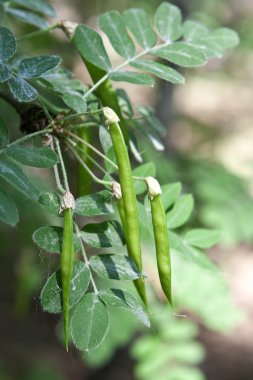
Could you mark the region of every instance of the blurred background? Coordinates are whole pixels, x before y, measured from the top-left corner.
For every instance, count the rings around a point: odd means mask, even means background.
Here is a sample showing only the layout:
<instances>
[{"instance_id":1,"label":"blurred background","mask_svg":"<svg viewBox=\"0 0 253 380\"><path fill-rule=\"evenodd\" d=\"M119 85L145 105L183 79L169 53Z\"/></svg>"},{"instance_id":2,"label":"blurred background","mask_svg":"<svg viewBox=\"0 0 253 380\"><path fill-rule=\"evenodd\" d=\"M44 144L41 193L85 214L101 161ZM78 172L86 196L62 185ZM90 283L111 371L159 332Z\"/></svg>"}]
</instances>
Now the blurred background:
<instances>
[{"instance_id":1,"label":"blurred background","mask_svg":"<svg viewBox=\"0 0 253 380\"><path fill-rule=\"evenodd\" d=\"M150 380L156 376L157 380L252 380L253 376L253 207L253 109L252 105L253 93L253 0L177 0L170 1L182 9L184 17L204 22L211 28L227 26L236 30L240 37L240 45L221 60L213 59L204 68L182 71L186 78L186 85L177 87L157 81L155 89L124 85L133 103L137 105L149 105L155 108L157 117L167 128L164 152L158 153L149 146L141 146L143 156L156 163L159 179L162 183L181 181L186 191L193 193L195 200L195 211L190 223L193 227L211 227L222 230L222 238L220 244L206 254L220 267L222 275L213 275L197 267L188 267L179 289L179 298L184 308L182 312L187 318L172 316L164 305L157 304L158 313L154 317L154 330L142 330L130 316L120 312L114 316L110 333L102 348L90 354L81 355L74 349L67 355L62 344L62 327L57 318L42 312L39 303L39 289L53 266L52 259L36 251L30 239L33 231L50 218L22 199L21 221L16 229L12 230L0 224L1 247L0 288L1 311L0 316L0 380L41 380L117 380ZM160 0L56 0L51 2L61 19L87 23L95 28L97 15L111 9L122 11L130 7L142 7L152 16ZM90 79L75 51L60 32L55 32L46 43L43 37L21 45L24 52L60 54L66 67L70 68L78 79L90 84ZM117 62L118 56L111 50L112 61ZM13 114L13 127L18 123Z\"/></svg>"}]
</instances>

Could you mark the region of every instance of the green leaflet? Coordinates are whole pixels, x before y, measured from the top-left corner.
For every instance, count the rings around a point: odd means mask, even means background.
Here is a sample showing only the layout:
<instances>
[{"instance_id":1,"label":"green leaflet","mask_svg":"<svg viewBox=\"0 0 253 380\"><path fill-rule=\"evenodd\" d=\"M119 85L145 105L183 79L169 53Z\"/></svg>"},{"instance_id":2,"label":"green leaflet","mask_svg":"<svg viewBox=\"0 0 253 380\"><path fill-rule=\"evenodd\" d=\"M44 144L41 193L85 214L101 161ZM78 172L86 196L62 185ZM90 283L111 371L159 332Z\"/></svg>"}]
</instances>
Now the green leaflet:
<instances>
[{"instance_id":1,"label":"green leaflet","mask_svg":"<svg viewBox=\"0 0 253 380\"><path fill-rule=\"evenodd\" d=\"M12 74L12 68L5 64L6 63L0 62L0 83L7 82L5 81L9 80Z\"/></svg>"},{"instance_id":2,"label":"green leaflet","mask_svg":"<svg viewBox=\"0 0 253 380\"><path fill-rule=\"evenodd\" d=\"M6 61L12 58L16 51L16 43L15 38L13 34L10 30L5 27L0 26L0 61Z\"/></svg>"},{"instance_id":3,"label":"green leaflet","mask_svg":"<svg viewBox=\"0 0 253 380\"><path fill-rule=\"evenodd\" d=\"M177 42L173 44L166 47L158 48L153 51L153 54L159 57L167 60L178 65L185 67L196 67L203 66L207 60L205 54L198 48L184 42Z\"/></svg>"},{"instance_id":4,"label":"green leaflet","mask_svg":"<svg viewBox=\"0 0 253 380\"><path fill-rule=\"evenodd\" d=\"M62 298L62 289L61 270L59 269L51 275L45 284L41 292L40 299L43 310L53 314L57 313L61 313L63 311ZM89 270L82 261L76 261L73 265L73 269L71 277L70 291L69 308L73 308L80 300L85 293L88 287L90 279L90 274Z\"/></svg>"},{"instance_id":5,"label":"green leaflet","mask_svg":"<svg viewBox=\"0 0 253 380\"><path fill-rule=\"evenodd\" d=\"M157 37L151 26L147 15L145 11L141 9L133 8L124 12L124 19L127 26L136 39L140 46L146 49L153 47L156 43Z\"/></svg>"},{"instance_id":6,"label":"green leaflet","mask_svg":"<svg viewBox=\"0 0 253 380\"><path fill-rule=\"evenodd\" d=\"M46 55L44 56L40 56L29 58L23 59L19 64L18 68L18 72L19 76L25 79L28 78L32 78L39 77L44 74L58 66L62 59L58 56L52 55Z\"/></svg>"},{"instance_id":7,"label":"green leaflet","mask_svg":"<svg viewBox=\"0 0 253 380\"><path fill-rule=\"evenodd\" d=\"M166 215L168 228L171 229L177 228L183 225L189 218L193 209L194 203L194 201L192 195L188 194L184 195L177 199L171 211L169 211Z\"/></svg>"},{"instance_id":8,"label":"green leaflet","mask_svg":"<svg viewBox=\"0 0 253 380\"><path fill-rule=\"evenodd\" d=\"M138 60L132 63L131 62L131 66L135 67L135 68L149 72L151 74L155 75L159 78L163 79L170 82L174 84L184 84L185 80L183 76L176 71L176 70L162 64L154 61L152 60Z\"/></svg>"},{"instance_id":9,"label":"green leaflet","mask_svg":"<svg viewBox=\"0 0 253 380\"><path fill-rule=\"evenodd\" d=\"M201 228L199 229L195 229L190 231L185 234L184 240L186 243L195 247L202 248L209 248L219 242L221 236L221 232L220 231L210 230Z\"/></svg>"},{"instance_id":10,"label":"green leaflet","mask_svg":"<svg viewBox=\"0 0 253 380\"><path fill-rule=\"evenodd\" d=\"M135 53L135 46L128 34L124 24L124 21L122 17L119 12L115 11L110 11L103 14L99 17L99 25L101 29L108 37L113 47L118 54L123 57L127 59L133 57Z\"/></svg>"},{"instance_id":11,"label":"green leaflet","mask_svg":"<svg viewBox=\"0 0 253 380\"><path fill-rule=\"evenodd\" d=\"M20 191L27 197L35 201L37 200L39 195L39 191L28 179L20 168L19 166L18 166L14 163L6 159L1 159L0 162L0 176L6 181L16 188L16 189Z\"/></svg>"},{"instance_id":12,"label":"green leaflet","mask_svg":"<svg viewBox=\"0 0 253 380\"><path fill-rule=\"evenodd\" d=\"M58 158L55 152L51 148L47 147L27 147L15 145L12 145L5 150L6 154L14 159L20 163L24 165L41 168L49 168L53 166L58 162Z\"/></svg>"},{"instance_id":13,"label":"green leaflet","mask_svg":"<svg viewBox=\"0 0 253 380\"><path fill-rule=\"evenodd\" d=\"M88 293L81 300L76 307L71 320L71 333L73 342L78 349L82 351L90 351L98 347L103 341L108 331L109 327L109 316L108 311L105 305L96 294L92 293Z\"/></svg>"},{"instance_id":14,"label":"green leaflet","mask_svg":"<svg viewBox=\"0 0 253 380\"><path fill-rule=\"evenodd\" d=\"M101 223L96 223L86 224L82 229L81 233L81 237L84 242L90 246L94 248L107 247L116 247L114 246L121 247L125 243L122 230L120 224L116 221L106 221Z\"/></svg>"},{"instance_id":15,"label":"green leaflet","mask_svg":"<svg viewBox=\"0 0 253 380\"><path fill-rule=\"evenodd\" d=\"M109 76L109 78L113 81L122 81L139 85L143 85L152 86L154 85L154 80L150 76L146 74L129 71L120 71L116 72L112 72Z\"/></svg>"},{"instance_id":16,"label":"green leaflet","mask_svg":"<svg viewBox=\"0 0 253 380\"><path fill-rule=\"evenodd\" d=\"M95 31L84 24L80 24L75 30L74 37L74 42L81 54L87 61L93 64L103 70L108 71L111 69L110 61L105 49L101 38L99 34Z\"/></svg>"},{"instance_id":17,"label":"green leaflet","mask_svg":"<svg viewBox=\"0 0 253 380\"><path fill-rule=\"evenodd\" d=\"M21 102L30 102L36 99L38 94L37 90L31 86L28 82L21 78L12 76L12 77L8 82L9 87L11 91L11 92L16 99Z\"/></svg>"},{"instance_id":18,"label":"green leaflet","mask_svg":"<svg viewBox=\"0 0 253 380\"><path fill-rule=\"evenodd\" d=\"M5 193L1 190L0 191L0 220L5 223L11 226L15 226L18 222L19 220L19 216L17 208L15 204L11 198Z\"/></svg>"},{"instance_id":19,"label":"green leaflet","mask_svg":"<svg viewBox=\"0 0 253 380\"><path fill-rule=\"evenodd\" d=\"M6 10L7 13L13 16L22 22L33 25L41 29L47 28L49 26L48 22L41 17L34 13L27 11L19 9L7 7Z\"/></svg>"},{"instance_id":20,"label":"green leaflet","mask_svg":"<svg viewBox=\"0 0 253 380\"><path fill-rule=\"evenodd\" d=\"M128 256L111 254L103 254L92 256L89 262L92 269L100 276L104 278L116 280L134 280L140 277L141 275L137 267L133 261Z\"/></svg>"},{"instance_id":21,"label":"green leaflet","mask_svg":"<svg viewBox=\"0 0 253 380\"><path fill-rule=\"evenodd\" d=\"M156 11L155 16L155 24L159 34L162 39L167 42L173 41L178 39L182 34L182 27L181 25L182 21L182 17L180 9L174 5L170 4L166 2L163 2Z\"/></svg>"}]
</instances>

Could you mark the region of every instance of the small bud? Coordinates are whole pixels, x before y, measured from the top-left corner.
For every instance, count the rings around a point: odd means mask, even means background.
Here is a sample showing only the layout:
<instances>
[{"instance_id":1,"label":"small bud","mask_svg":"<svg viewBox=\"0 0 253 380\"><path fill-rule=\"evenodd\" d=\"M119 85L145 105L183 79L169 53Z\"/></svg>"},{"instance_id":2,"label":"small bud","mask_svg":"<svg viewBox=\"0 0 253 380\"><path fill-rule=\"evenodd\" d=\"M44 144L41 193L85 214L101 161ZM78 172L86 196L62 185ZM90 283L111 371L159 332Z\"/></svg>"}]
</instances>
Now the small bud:
<instances>
[{"instance_id":1,"label":"small bud","mask_svg":"<svg viewBox=\"0 0 253 380\"><path fill-rule=\"evenodd\" d=\"M113 123L118 123L120 120L116 113L110 108L108 107L103 107L103 113L106 120L106 125L108 126Z\"/></svg>"},{"instance_id":2,"label":"small bud","mask_svg":"<svg viewBox=\"0 0 253 380\"><path fill-rule=\"evenodd\" d=\"M121 187L119 183L115 181L115 182L112 183L112 188L113 194L116 200L120 200L122 197Z\"/></svg>"},{"instance_id":3,"label":"small bud","mask_svg":"<svg viewBox=\"0 0 253 380\"><path fill-rule=\"evenodd\" d=\"M72 194L68 191L64 193L63 196L60 208L60 213L66 209L75 209L75 200Z\"/></svg>"},{"instance_id":4,"label":"small bud","mask_svg":"<svg viewBox=\"0 0 253 380\"><path fill-rule=\"evenodd\" d=\"M148 187L148 190L150 198L153 199L154 197L155 196L163 194L159 183L154 177L146 177L146 179L145 180Z\"/></svg>"},{"instance_id":5,"label":"small bud","mask_svg":"<svg viewBox=\"0 0 253 380\"><path fill-rule=\"evenodd\" d=\"M72 39L73 36L76 28L78 25L79 24L74 22L68 21L63 21L65 20L61 21L61 25L62 29L66 35L69 39Z\"/></svg>"}]
</instances>

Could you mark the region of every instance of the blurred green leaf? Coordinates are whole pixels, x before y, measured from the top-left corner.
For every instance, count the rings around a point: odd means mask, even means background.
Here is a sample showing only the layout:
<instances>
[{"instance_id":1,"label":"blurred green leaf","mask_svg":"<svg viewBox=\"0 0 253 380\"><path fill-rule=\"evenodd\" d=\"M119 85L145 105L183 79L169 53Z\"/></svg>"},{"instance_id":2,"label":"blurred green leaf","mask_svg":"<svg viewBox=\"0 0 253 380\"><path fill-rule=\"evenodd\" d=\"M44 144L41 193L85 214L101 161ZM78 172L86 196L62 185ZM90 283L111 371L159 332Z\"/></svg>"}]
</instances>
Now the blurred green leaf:
<instances>
[{"instance_id":1,"label":"blurred green leaf","mask_svg":"<svg viewBox=\"0 0 253 380\"><path fill-rule=\"evenodd\" d=\"M15 144L8 147L5 151L5 153L20 163L24 165L41 168L49 168L53 166L58 162L58 158L55 152L51 148L47 147L36 147L20 146Z\"/></svg>"},{"instance_id":2,"label":"blurred green leaf","mask_svg":"<svg viewBox=\"0 0 253 380\"><path fill-rule=\"evenodd\" d=\"M155 16L155 24L160 36L164 41L169 42L176 40L182 35L182 27L181 25L182 21L182 17L180 9L174 5L170 4L166 2L162 2L156 11Z\"/></svg>"},{"instance_id":3,"label":"blurred green leaf","mask_svg":"<svg viewBox=\"0 0 253 380\"><path fill-rule=\"evenodd\" d=\"M108 37L115 51L121 56L128 59L134 56L135 52L135 46L128 34L124 24L124 21L120 13L116 11L109 11L99 16L99 25L101 29Z\"/></svg>"},{"instance_id":4,"label":"blurred green leaf","mask_svg":"<svg viewBox=\"0 0 253 380\"><path fill-rule=\"evenodd\" d=\"M162 194L161 198L165 211L167 211L170 206L173 205L173 204L179 196L181 192L182 188L182 186L180 182L175 182L177 183L173 183L165 185L162 186Z\"/></svg>"},{"instance_id":5,"label":"blurred green leaf","mask_svg":"<svg viewBox=\"0 0 253 380\"><path fill-rule=\"evenodd\" d=\"M188 20L184 22L183 27L183 34L186 40L192 41L190 40L195 40L201 37L202 38L208 35L209 32L207 27L204 25L198 22L190 20Z\"/></svg>"},{"instance_id":6,"label":"blurred green leaf","mask_svg":"<svg viewBox=\"0 0 253 380\"><path fill-rule=\"evenodd\" d=\"M0 162L0 177L3 177L2 178L13 186L27 197L33 200L37 200L39 195L39 190L35 187L34 186L25 175L19 166L18 166L14 163L6 159L1 159Z\"/></svg>"},{"instance_id":7,"label":"blurred green leaf","mask_svg":"<svg viewBox=\"0 0 253 380\"><path fill-rule=\"evenodd\" d=\"M152 53L157 56L180 66L187 67L196 67L203 66L207 60L203 52L198 48L194 47L189 44L185 42L177 42L172 45L155 49Z\"/></svg>"},{"instance_id":8,"label":"blurred green leaf","mask_svg":"<svg viewBox=\"0 0 253 380\"><path fill-rule=\"evenodd\" d=\"M34 13L27 11L9 7L5 9L7 13L25 23L30 24L37 27L41 29L44 29L48 27L49 26L48 22L41 17Z\"/></svg>"},{"instance_id":9,"label":"blurred green leaf","mask_svg":"<svg viewBox=\"0 0 253 380\"><path fill-rule=\"evenodd\" d=\"M140 46L146 49L153 47L156 43L157 37L150 24L148 17L146 13L143 9L132 8L125 11L124 14L124 19L127 26L137 41Z\"/></svg>"},{"instance_id":10,"label":"blurred green leaf","mask_svg":"<svg viewBox=\"0 0 253 380\"><path fill-rule=\"evenodd\" d=\"M186 194L188 195L184 195L177 199L171 211L169 211L166 215L167 222L168 228L172 229L177 228L181 226L186 223L186 222L189 218L192 212L194 204L194 202L193 198L191 194Z\"/></svg>"},{"instance_id":11,"label":"blurred green leaf","mask_svg":"<svg viewBox=\"0 0 253 380\"><path fill-rule=\"evenodd\" d=\"M117 221L107 221L100 223L96 223L86 224L82 229L81 233L81 237L84 242L90 246L95 248L106 247L121 247L124 243L123 233L122 229L120 225Z\"/></svg>"},{"instance_id":12,"label":"blurred green leaf","mask_svg":"<svg viewBox=\"0 0 253 380\"><path fill-rule=\"evenodd\" d=\"M100 276L104 278L107 278L115 280L133 280L139 278L141 275L133 260L128 257L129 256L110 254L104 254L92 256L89 262L92 269Z\"/></svg>"},{"instance_id":13,"label":"blurred green leaf","mask_svg":"<svg viewBox=\"0 0 253 380\"><path fill-rule=\"evenodd\" d=\"M71 320L71 334L75 345L79 350L84 351L89 351L94 349L98 347L103 341L108 331L109 327L109 316L107 308L97 295L93 293L88 293L81 300L76 307Z\"/></svg>"},{"instance_id":14,"label":"blurred green leaf","mask_svg":"<svg viewBox=\"0 0 253 380\"><path fill-rule=\"evenodd\" d=\"M109 78L113 81L121 81L131 83L138 85L142 85L153 86L154 82L153 78L146 74L136 72L128 71L117 71L110 73Z\"/></svg>"},{"instance_id":15,"label":"blurred green leaf","mask_svg":"<svg viewBox=\"0 0 253 380\"><path fill-rule=\"evenodd\" d=\"M186 234L184 238L187 244L200 248L209 248L218 243L221 237L221 235L220 231L216 231L205 229L200 229L202 228L198 229L195 229L188 232Z\"/></svg>"},{"instance_id":16,"label":"blurred green leaf","mask_svg":"<svg viewBox=\"0 0 253 380\"><path fill-rule=\"evenodd\" d=\"M137 167L132 171L132 175L138 177L143 177L145 178L149 176L155 177L156 173L156 168L152 161L148 163L146 163ZM134 184L136 196L137 195L144 193L146 191L147 193L147 186L144 180L134 180Z\"/></svg>"},{"instance_id":17,"label":"blurred green leaf","mask_svg":"<svg viewBox=\"0 0 253 380\"><path fill-rule=\"evenodd\" d=\"M48 3L44 1L40 0L13 0L13 3L20 5L25 8L29 9L29 10L37 12L49 17L55 17L57 16L55 11L53 7Z\"/></svg>"},{"instance_id":18,"label":"blurred green leaf","mask_svg":"<svg viewBox=\"0 0 253 380\"><path fill-rule=\"evenodd\" d=\"M14 226L18 223L19 219L19 216L17 208L11 197L1 190L0 191L0 220L5 223L9 225Z\"/></svg>"},{"instance_id":19,"label":"blurred green leaf","mask_svg":"<svg viewBox=\"0 0 253 380\"><path fill-rule=\"evenodd\" d=\"M59 269L50 276L43 288L41 292L40 298L42 307L43 310L53 314L57 313L61 313L63 311L62 302L62 289L61 274L61 270ZM79 261L74 261L73 268L71 276L70 291L69 307L71 308L78 303L85 293L88 287L90 280L90 272L83 262Z\"/></svg>"},{"instance_id":20,"label":"blurred green leaf","mask_svg":"<svg viewBox=\"0 0 253 380\"><path fill-rule=\"evenodd\" d=\"M76 112L78 113L82 113L87 111L87 105L85 100L81 95L81 94L76 91L69 91L62 94L62 98L65 104Z\"/></svg>"},{"instance_id":21,"label":"blurred green leaf","mask_svg":"<svg viewBox=\"0 0 253 380\"><path fill-rule=\"evenodd\" d=\"M171 68L160 63L156 62L152 60L137 60L133 62L130 65L138 69L146 71L160 78L170 82L174 84L182 84L186 83L184 77L175 70Z\"/></svg>"}]
</instances>

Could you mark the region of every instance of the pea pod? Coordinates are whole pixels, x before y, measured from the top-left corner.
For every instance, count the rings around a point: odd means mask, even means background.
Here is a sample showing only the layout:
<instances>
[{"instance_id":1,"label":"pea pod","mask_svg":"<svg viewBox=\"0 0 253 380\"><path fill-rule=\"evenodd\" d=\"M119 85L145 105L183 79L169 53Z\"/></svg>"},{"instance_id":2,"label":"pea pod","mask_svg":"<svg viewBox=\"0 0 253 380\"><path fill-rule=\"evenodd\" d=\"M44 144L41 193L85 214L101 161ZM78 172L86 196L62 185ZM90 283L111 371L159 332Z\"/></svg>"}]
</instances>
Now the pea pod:
<instances>
[{"instance_id":1,"label":"pea pod","mask_svg":"<svg viewBox=\"0 0 253 380\"><path fill-rule=\"evenodd\" d=\"M120 215L125 236L128 253L137 266L141 273L142 269L140 235L137 208L137 204L129 157L123 135L118 123L119 119L113 110L104 106L103 111L112 141L118 166L119 178L122 194L124 214L122 209ZM147 305L145 286L143 277L142 277L134 281L136 287L143 302Z\"/></svg>"},{"instance_id":2,"label":"pea pod","mask_svg":"<svg viewBox=\"0 0 253 380\"><path fill-rule=\"evenodd\" d=\"M66 349L68 352L69 328L69 307L70 291L71 277L73 265L74 256L73 235L73 219L72 210L75 206L74 198L70 192L66 192L63 196L63 200L61 206L61 210L63 213L63 236L61 258L61 271L62 293L62 300L64 319L64 323L65 343Z\"/></svg>"},{"instance_id":3,"label":"pea pod","mask_svg":"<svg viewBox=\"0 0 253 380\"><path fill-rule=\"evenodd\" d=\"M156 251L156 256L159 275L161 285L164 293L170 304L172 304L171 281L171 267L170 252L169 239L166 219L165 212L160 196L162 193L160 186L158 182L155 178L151 177L147 177L146 182L148 186L149 195L151 207L152 221L155 241Z\"/></svg>"}]
</instances>

